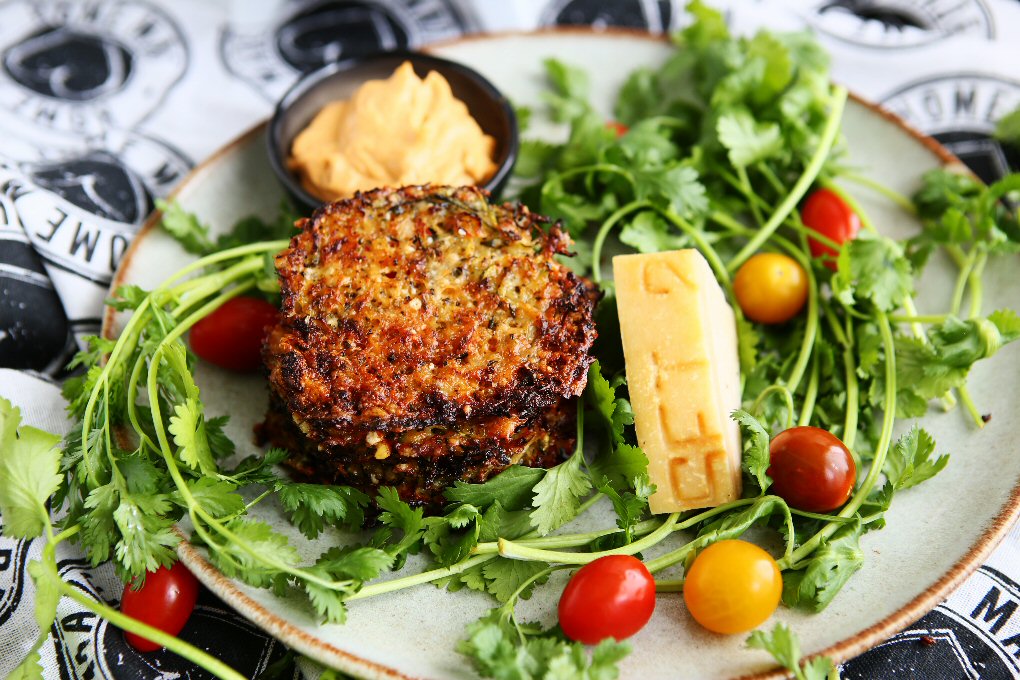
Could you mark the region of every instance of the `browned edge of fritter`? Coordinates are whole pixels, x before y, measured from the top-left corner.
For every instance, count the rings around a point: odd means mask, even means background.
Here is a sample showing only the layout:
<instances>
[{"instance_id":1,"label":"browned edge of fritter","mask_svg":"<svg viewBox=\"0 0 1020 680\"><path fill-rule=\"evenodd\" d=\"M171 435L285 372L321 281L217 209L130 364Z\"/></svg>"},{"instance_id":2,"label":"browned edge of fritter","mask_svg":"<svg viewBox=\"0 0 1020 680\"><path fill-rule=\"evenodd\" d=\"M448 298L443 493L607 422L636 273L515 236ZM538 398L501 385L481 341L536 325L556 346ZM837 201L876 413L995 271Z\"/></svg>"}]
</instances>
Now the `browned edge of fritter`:
<instances>
[{"instance_id":1,"label":"browned edge of fritter","mask_svg":"<svg viewBox=\"0 0 1020 680\"><path fill-rule=\"evenodd\" d=\"M972 547L950 570L898 611L851 637L809 656L830 656L835 662L841 662L859 654L893 635L932 609L975 570L1005 536L1020 516L1020 480L1018 480L998 515L984 531ZM265 630L301 652L333 659L339 669L353 673L363 673L366 678L425 680L419 676L408 675L347 652L311 636L266 609L239 589L234 582L221 574L189 543L182 541L177 549L180 557L206 585L215 584L219 595ZM513 36L606 35L668 43L667 38L627 29L610 29L599 31L577 27L561 27L532 32L505 32L483 33L431 45L423 50L427 52L463 42ZM923 134L896 115L851 92L853 100L900 127L945 164L965 167L958 158L935 140ZM196 167L178 186L169 198L176 196L214 166L227 161L231 155L261 133L267 124L265 120L222 148ZM159 224L162 214L155 210L146 220L127 251L111 284L111 291L122 283L130 268L131 257L147 233ZM740 677L734 680L770 680L789 677L789 673L777 667L770 671ZM102 336L112 340L115 312L108 308L103 318Z\"/></svg>"}]
</instances>

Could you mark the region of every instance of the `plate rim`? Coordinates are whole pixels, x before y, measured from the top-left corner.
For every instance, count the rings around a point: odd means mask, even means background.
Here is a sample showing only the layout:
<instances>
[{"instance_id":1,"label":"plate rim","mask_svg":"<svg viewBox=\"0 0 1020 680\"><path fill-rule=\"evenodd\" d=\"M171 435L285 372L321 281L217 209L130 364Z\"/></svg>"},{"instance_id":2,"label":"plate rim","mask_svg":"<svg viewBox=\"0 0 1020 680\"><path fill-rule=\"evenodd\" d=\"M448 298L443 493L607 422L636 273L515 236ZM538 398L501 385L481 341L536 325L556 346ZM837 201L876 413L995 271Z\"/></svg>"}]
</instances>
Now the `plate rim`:
<instances>
[{"instance_id":1,"label":"plate rim","mask_svg":"<svg viewBox=\"0 0 1020 680\"><path fill-rule=\"evenodd\" d=\"M999 512L960 559L905 605L872 625L805 658L828 656L836 663L841 663L874 647L933 609L975 571L1001 542L1020 518L1020 482L1018 478ZM327 657L331 666L348 673L357 673L366 678L393 680L424 680L423 676L411 675L344 650L309 634L266 608L245 593L210 563L188 540L181 530L174 526L182 539L177 548L178 556L208 588L237 611L278 640L322 663ZM566 35L601 38L605 37L669 43L668 35L655 35L636 29L613 27L598 29L582 26L559 26L527 31L518 30L479 32L429 44L419 50L428 53L462 44L518 37L533 38ZM970 172L958 158L935 139L919 130L891 111L851 91L848 96L855 102L898 127L933 154L943 166ZM175 198L206 172L265 132L268 116L225 144L192 169L167 196L167 201ZM161 222L162 210L154 209L143 222L124 255L110 284L111 293L120 285L143 238ZM738 676L732 680L771 680L788 677L785 669L777 666L770 670ZM102 318L101 336L110 339L117 311L106 306Z\"/></svg>"}]
</instances>

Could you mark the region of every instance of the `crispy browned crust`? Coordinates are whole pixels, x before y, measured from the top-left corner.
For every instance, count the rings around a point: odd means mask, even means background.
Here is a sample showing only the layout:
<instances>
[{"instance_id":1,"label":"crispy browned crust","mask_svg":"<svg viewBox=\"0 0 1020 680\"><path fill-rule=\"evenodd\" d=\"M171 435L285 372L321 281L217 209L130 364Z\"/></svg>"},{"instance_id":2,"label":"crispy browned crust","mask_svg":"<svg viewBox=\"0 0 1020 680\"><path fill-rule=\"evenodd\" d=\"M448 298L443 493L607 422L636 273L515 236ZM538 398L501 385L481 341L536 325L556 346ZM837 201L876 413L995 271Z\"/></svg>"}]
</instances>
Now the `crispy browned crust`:
<instances>
[{"instance_id":1,"label":"crispy browned crust","mask_svg":"<svg viewBox=\"0 0 1020 680\"><path fill-rule=\"evenodd\" d=\"M271 386L306 436L324 445L346 445L361 432L415 430L492 416L531 420L548 406L583 391L595 330L592 316L597 297L595 288L554 259L571 245L569 239L557 226L541 230L543 220L519 205L490 206L481 189L424 186L377 190L325 206L302 224L302 232L277 259L283 301L280 322L270 333L264 353Z\"/></svg>"},{"instance_id":2,"label":"crispy browned crust","mask_svg":"<svg viewBox=\"0 0 1020 680\"><path fill-rule=\"evenodd\" d=\"M453 428L436 426L396 433L376 431L364 432L360 439L345 446L319 446L301 433L279 399L273 398L260 434L267 442L292 452L286 464L295 476L306 481L349 485L374 497L380 486L394 486L402 500L435 513L447 503L442 491L457 481L481 483L515 463L539 468L556 465L572 452L576 443L576 399L561 399L527 423L501 418L488 418L463 424ZM517 423L508 430L508 422Z\"/></svg>"}]
</instances>

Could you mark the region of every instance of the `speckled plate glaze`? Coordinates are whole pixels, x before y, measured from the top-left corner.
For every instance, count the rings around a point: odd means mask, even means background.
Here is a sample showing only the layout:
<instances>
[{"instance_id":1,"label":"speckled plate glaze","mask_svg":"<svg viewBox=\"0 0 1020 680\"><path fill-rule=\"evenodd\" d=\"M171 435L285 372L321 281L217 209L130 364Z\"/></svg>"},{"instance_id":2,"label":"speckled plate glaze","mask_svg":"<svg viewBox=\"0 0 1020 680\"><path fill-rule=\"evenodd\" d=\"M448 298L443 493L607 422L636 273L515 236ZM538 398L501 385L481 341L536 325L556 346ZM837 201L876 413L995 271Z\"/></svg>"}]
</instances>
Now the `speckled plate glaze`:
<instances>
[{"instance_id":1,"label":"speckled plate glaze","mask_svg":"<svg viewBox=\"0 0 1020 680\"><path fill-rule=\"evenodd\" d=\"M843 660L864 651L910 623L937 604L976 567L1020 516L1020 456L1016 455L1020 426L1014 418L1020 409L1020 346L1010 346L972 372L972 395L981 408L997 416L982 430L974 429L960 411L930 414L923 422L935 435L941 452L953 453L948 468L931 482L897 496L884 530L864 536L865 565L828 609L814 616L781 609L772 621L784 621L796 631L805 650ZM485 595L464 590L453 594L428 585L351 603L346 625L320 625L304 601L283 599L225 577L207 562L202 551L184 543L179 555L206 585L251 620L304 655L357 676L373 678L472 678L470 666L454 650L466 627L493 605ZM519 104L539 105L543 79L542 59L550 57L585 66L591 74L595 101L607 115L617 89L631 69L659 64L671 50L667 43L630 32L561 31L476 37L433 48L434 53L475 66ZM622 664L623 678L780 677L766 653L745 649L743 635L726 637L707 633L689 619L678 595L661 595L651 623L631 640L633 652ZM176 196L182 205L219 229L247 214L272 214L282 196L265 157L264 129L260 127L245 134L200 166L183 182ZM923 171L954 160L944 149L877 108L855 100L848 104L844 125L852 162L868 175L900 192L911 193ZM230 434L245 453L253 449L251 429L265 411L266 393L261 377L238 377L201 364L197 377L210 414L231 414ZM152 217L136 240L115 281L151 287L190 260L188 255L155 226L158 216ZM1005 306L1020 308L1020 284L1015 261L994 263L986 271L986 311ZM882 229L901 237L918 228L912 218L865 190L849 187ZM940 309L950 294L954 275L949 261L933 261L920 285L920 311ZM289 535L309 560L330 542L344 539L336 533L310 543L289 527L276 506L263 503L254 512ZM552 624L560 585L554 582L519 607L523 617ZM538 120L527 135L555 138L565 130ZM588 522L613 524L609 509L597 508ZM106 332L116 334L120 319L110 313Z\"/></svg>"}]
</instances>

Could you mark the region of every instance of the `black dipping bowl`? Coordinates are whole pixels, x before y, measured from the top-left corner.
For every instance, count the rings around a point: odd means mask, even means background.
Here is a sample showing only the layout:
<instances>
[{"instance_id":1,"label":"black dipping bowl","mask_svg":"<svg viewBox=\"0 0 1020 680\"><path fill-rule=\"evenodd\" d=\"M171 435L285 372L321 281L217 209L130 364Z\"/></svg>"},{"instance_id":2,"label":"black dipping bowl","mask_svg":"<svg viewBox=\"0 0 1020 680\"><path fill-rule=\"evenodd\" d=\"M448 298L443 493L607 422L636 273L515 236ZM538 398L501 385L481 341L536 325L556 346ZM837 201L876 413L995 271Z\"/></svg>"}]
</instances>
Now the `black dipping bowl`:
<instances>
[{"instance_id":1,"label":"black dipping bowl","mask_svg":"<svg viewBox=\"0 0 1020 680\"><path fill-rule=\"evenodd\" d=\"M388 52L374 56L354 58L333 63L304 76L290 88L277 105L269 125L267 136L270 164L289 196L300 206L313 210L326 202L307 191L295 174L288 169L287 160L294 139L327 103L351 98L360 85L369 80L386 79L403 61L410 61L417 75L423 79L429 71L436 71L449 82L453 95L464 103L483 131L495 140L494 162L498 169L482 186L497 197L506 184L518 155L519 143L516 115L507 98L479 73L459 63L415 52Z\"/></svg>"}]
</instances>

